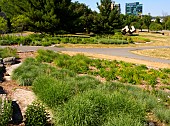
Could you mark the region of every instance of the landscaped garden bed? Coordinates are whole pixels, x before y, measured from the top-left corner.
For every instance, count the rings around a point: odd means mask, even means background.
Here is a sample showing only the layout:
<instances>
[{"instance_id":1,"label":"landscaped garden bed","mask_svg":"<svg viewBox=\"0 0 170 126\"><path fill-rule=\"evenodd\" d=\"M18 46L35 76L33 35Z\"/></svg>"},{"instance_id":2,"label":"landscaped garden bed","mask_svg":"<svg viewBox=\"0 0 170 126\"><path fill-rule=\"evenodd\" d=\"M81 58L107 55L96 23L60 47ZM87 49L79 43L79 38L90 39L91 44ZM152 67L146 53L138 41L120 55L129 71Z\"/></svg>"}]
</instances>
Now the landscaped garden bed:
<instances>
[{"instance_id":1,"label":"landscaped garden bed","mask_svg":"<svg viewBox=\"0 0 170 126\"><path fill-rule=\"evenodd\" d=\"M18 84L28 86L32 86L33 90L40 100L53 111L55 125L80 125L87 126L94 125L98 126L127 125L143 126L148 124L151 122L156 124L154 125L170 124L170 110L169 112L170 101L169 94L163 91L156 89L156 85L160 83L162 84L164 80L168 79L169 75L169 69L159 69L161 70L150 69L143 65L137 65L123 62L92 59L82 55L71 56L50 51L39 50L37 54L36 58L32 58L26 59L20 67L13 72L13 79L17 80ZM141 88L130 85L144 85L145 84L153 88L144 90ZM100 76L106 78L106 82L102 82L95 77ZM168 80L167 86L169 85L169 81Z\"/></svg>"},{"instance_id":2,"label":"landscaped garden bed","mask_svg":"<svg viewBox=\"0 0 170 126\"><path fill-rule=\"evenodd\" d=\"M33 34L26 36L21 36L9 35L1 36L0 39L0 45L26 45L43 46L48 46L56 44L108 44L106 45L111 44L119 45L122 44L132 44L137 41L140 42L140 41L144 42L142 43L147 42L151 40L143 38L142 37L134 36L124 36L118 33L119 34L111 35L99 35L86 37L83 35L57 35L53 36L46 34Z\"/></svg>"}]
</instances>

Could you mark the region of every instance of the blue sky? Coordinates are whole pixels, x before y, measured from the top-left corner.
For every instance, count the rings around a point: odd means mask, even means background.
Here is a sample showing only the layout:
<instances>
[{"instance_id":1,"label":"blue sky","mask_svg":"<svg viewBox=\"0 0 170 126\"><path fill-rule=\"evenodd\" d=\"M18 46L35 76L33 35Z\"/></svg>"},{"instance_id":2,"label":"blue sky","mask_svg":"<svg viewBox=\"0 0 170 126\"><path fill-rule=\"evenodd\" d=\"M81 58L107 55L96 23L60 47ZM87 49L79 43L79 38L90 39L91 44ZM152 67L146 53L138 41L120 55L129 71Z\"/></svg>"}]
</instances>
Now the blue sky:
<instances>
[{"instance_id":1,"label":"blue sky","mask_svg":"<svg viewBox=\"0 0 170 126\"><path fill-rule=\"evenodd\" d=\"M125 3L134 2L139 2L143 4L143 14L146 14L151 13L152 16L163 16L163 12L165 14L166 12L166 15L170 15L170 0L113 0L117 2L115 3L120 3L121 5L121 11L124 15L125 11ZM98 10L97 7L96 3L99 2L100 4L100 0L71 0L74 1L72 2L77 1L81 3L84 3L89 6L92 10Z\"/></svg>"}]
</instances>

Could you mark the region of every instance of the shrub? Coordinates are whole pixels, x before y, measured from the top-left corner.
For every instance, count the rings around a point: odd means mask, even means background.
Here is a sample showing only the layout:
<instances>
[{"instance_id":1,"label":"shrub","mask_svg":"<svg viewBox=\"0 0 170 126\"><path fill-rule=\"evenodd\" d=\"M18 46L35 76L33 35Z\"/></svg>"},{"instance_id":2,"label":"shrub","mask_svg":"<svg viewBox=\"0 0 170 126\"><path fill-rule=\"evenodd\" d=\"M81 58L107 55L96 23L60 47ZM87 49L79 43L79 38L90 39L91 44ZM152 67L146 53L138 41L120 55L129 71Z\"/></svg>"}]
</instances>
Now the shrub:
<instances>
[{"instance_id":1,"label":"shrub","mask_svg":"<svg viewBox=\"0 0 170 126\"><path fill-rule=\"evenodd\" d=\"M163 71L162 72L169 74L170 74L170 69L165 68L161 70Z\"/></svg>"},{"instance_id":2,"label":"shrub","mask_svg":"<svg viewBox=\"0 0 170 126\"><path fill-rule=\"evenodd\" d=\"M150 42L151 40L147 38L139 37L134 37L132 38L134 42L143 43Z\"/></svg>"},{"instance_id":3,"label":"shrub","mask_svg":"<svg viewBox=\"0 0 170 126\"><path fill-rule=\"evenodd\" d=\"M139 83L141 82L140 73L139 74L140 71L135 70L137 69L131 68L125 68L120 71L119 72L119 76L121 76L121 77L120 81L124 83L141 84Z\"/></svg>"},{"instance_id":4,"label":"shrub","mask_svg":"<svg viewBox=\"0 0 170 126\"><path fill-rule=\"evenodd\" d=\"M44 106L42 104L38 103L34 103L31 105L29 105L26 111L26 116L25 125L28 126L45 126L47 124L48 118L48 114L45 110Z\"/></svg>"},{"instance_id":5,"label":"shrub","mask_svg":"<svg viewBox=\"0 0 170 126\"><path fill-rule=\"evenodd\" d=\"M48 41L49 42L42 42L42 46L50 46L52 43Z\"/></svg>"},{"instance_id":6,"label":"shrub","mask_svg":"<svg viewBox=\"0 0 170 126\"><path fill-rule=\"evenodd\" d=\"M110 39L102 38L98 40L98 43L103 44L127 44L129 43L125 40L113 39Z\"/></svg>"}]
</instances>

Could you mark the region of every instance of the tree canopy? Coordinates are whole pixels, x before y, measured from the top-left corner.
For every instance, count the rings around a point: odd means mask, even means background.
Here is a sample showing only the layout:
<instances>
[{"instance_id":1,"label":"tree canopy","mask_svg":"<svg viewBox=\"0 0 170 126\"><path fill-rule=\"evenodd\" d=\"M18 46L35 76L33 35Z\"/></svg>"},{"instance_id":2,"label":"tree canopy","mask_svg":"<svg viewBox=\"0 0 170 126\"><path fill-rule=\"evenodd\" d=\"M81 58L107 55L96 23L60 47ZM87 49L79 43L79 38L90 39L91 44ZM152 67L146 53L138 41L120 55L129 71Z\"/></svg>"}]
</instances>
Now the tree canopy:
<instances>
[{"instance_id":1,"label":"tree canopy","mask_svg":"<svg viewBox=\"0 0 170 126\"><path fill-rule=\"evenodd\" d=\"M109 33L113 34L116 29L121 29L127 25L130 27L134 24L135 28L141 29L146 27L148 30L154 28L153 24L150 28L151 22L151 16L147 15L141 17L130 15L125 15L120 13L120 9L110 0L100 0L100 2L96 4L100 12L92 11L86 4L77 2L71 2L71 0L25 0L19 1L21 0L1 0L0 2L1 10L6 13L8 19L8 26L12 26L13 30L20 31L26 30L30 30L36 32L42 32L54 34L55 33L69 33L84 32L88 33L92 32L97 33ZM157 17L156 22L158 24L163 25L169 29L170 20L167 17L163 24L162 22L161 24L160 19L161 18Z\"/></svg>"},{"instance_id":2,"label":"tree canopy","mask_svg":"<svg viewBox=\"0 0 170 126\"><path fill-rule=\"evenodd\" d=\"M114 32L114 29L119 28L120 28L121 21L120 18L120 13L119 8L115 6L112 8L111 6L112 0L101 0L99 5L99 3L97 3L98 8L100 12L100 17L99 15L97 20L100 20L97 22L100 22L100 27L99 25L100 31L105 32L110 32L110 33Z\"/></svg>"},{"instance_id":3,"label":"tree canopy","mask_svg":"<svg viewBox=\"0 0 170 126\"><path fill-rule=\"evenodd\" d=\"M1 33L0 34L6 32L8 28L7 25L7 20L6 20L2 17L0 17L0 31Z\"/></svg>"},{"instance_id":4,"label":"tree canopy","mask_svg":"<svg viewBox=\"0 0 170 126\"><path fill-rule=\"evenodd\" d=\"M151 16L149 15L145 15L143 18L144 22L147 27L149 33L149 29L151 22Z\"/></svg>"}]
</instances>

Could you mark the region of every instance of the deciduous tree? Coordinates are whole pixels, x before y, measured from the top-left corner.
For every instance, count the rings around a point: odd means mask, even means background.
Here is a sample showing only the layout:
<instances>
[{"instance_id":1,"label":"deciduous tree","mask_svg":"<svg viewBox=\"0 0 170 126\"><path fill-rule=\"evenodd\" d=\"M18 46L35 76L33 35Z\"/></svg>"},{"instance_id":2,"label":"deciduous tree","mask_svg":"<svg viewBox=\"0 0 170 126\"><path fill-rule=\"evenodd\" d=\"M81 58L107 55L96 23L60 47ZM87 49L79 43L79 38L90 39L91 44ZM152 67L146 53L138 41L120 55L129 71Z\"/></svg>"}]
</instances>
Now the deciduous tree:
<instances>
[{"instance_id":1,"label":"deciduous tree","mask_svg":"<svg viewBox=\"0 0 170 126\"><path fill-rule=\"evenodd\" d=\"M154 31L158 31L163 29L162 25L158 23L154 22L153 21L150 25L150 30Z\"/></svg>"},{"instance_id":2,"label":"deciduous tree","mask_svg":"<svg viewBox=\"0 0 170 126\"><path fill-rule=\"evenodd\" d=\"M149 29L151 22L151 16L150 15L146 15L143 17L144 23L147 27L149 33Z\"/></svg>"}]
</instances>

